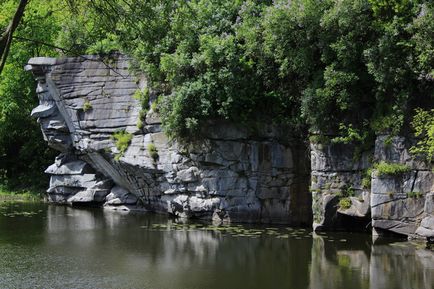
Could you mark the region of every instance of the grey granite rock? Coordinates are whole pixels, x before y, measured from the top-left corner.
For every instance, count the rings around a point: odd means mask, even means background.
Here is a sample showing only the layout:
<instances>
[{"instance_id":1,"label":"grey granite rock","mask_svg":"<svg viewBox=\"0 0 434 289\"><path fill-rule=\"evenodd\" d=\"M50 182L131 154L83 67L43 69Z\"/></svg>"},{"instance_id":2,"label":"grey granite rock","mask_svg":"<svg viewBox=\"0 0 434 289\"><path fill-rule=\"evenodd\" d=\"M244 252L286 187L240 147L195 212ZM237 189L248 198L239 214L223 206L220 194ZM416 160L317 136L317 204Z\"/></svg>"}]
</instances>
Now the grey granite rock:
<instances>
[{"instance_id":1,"label":"grey granite rock","mask_svg":"<svg viewBox=\"0 0 434 289\"><path fill-rule=\"evenodd\" d=\"M68 203L74 204L89 203L101 203L105 201L105 199L109 192L109 190L105 189L85 189L87 190L80 191L68 199Z\"/></svg>"},{"instance_id":2,"label":"grey granite rock","mask_svg":"<svg viewBox=\"0 0 434 289\"><path fill-rule=\"evenodd\" d=\"M408 166L410 172L391 175L383 175L373 174L371 190L372 194L371 199L373 226L376 229L386 230L413 237L421 236L428 237L430 228L422 225L423 224L428 225L428 221L432 212L433 201L432 196L434 192L434 174L432 164L422 160L417 156L412 155L409 150L414 141L411 139L400 136L391 138L386 136L378 136L375 148L375 156L377 161L383 161L387 163L395 163Z\"/></svg>"},{"instance_id":3,"label":"grey granite rock","mask_svg":"<svg viewBox=\"0 0 434 289\"><path fill-rule=\"evenodd\" d=\"M286 135L276 126L265 124L253 134L244 127L223 121L214 121L203 127L202 140L183 144L169 140L162 130L160 116L152 110L148 111L143 120L144 127L139 129L137 125L140 113L140 103L133 96L136 91L145 87L146 78L136 79L128 69L129 58L116 54L110 62L102 61L96 56L54 59L39 58L30 60L26 69L32 71L38 81L37 92L42 108L55 103L54 109L36 109L34 114L41 126L44 137L50 146L62 152L65 159L60 159L46 171L51 177L49 193L52 202L89 203L102 203L106 209L128 210L141 207L146 210L169 213L178 216L210 219L214 217L224 221L273 222L295 224L310 223L311 196L308 191L309 165L305 146L296 136ZM122 153L117 149L113 134L122 130L131 134L131 141L126 151ZM154 153L147 151L150 143L157 149ZM94 196L98 190L111 193ZM110 180L103 188L99 183Z\"/></svg>"},{"instance_id":4,"label":"grey granite rock","mask_svg":"<svg viewBox=\"0 0 434 289\"><path fill-rule=\"evenodd\" d=\"M376 138L375 144L371 151L360 154L355 158L356 146L349 144L311 144L311 162L312 166L311 189L313 193L314 230L352 229L361 219L365 220L365 226L371 224L375 232L391 232L412 237L423 236L428 238L432 234L429 223L434 205L432 194L434 190L434 175L432 164L410 153L409 149L416 142L410 137L397 136L393 137L381 135ZM373 169L375 163L383 162L403 165L408 167L408 172L390 175L380 174L373 170L369 177L367 168ZM348 217L355 218L348 223ZM344 215L347 221L342 223ZM365 186L370 183L370 188Z\"/></svg>"},{"instance_id":5,"label":"grey granite rock","mask_svg":"<svg viewBox=\"0 0 434 289\"><path fill-rule=\"evenodd\" d=\"M91 171L90 167L87 163L83 161L77 160L78 161L73 161L63 164L59 166L56 164L54 164L48 167L45 171L45 173L52 175L79 175L84 174Z\"/></svg>"},{"instance_id":6,"label":"grey granite rock","mask_svg":"<svg viewBox=\"0 0 434 289\"><path fill-rule=\"evenodd\" d=\"M310 163L306 155L307 148L302 140L283 131L277 125L261 124L254 133L242 126L224 121L211 121L203 127L201 140L189 143L170 141L164 133L159 115L150 109L142 119L143 127L139 129L137 125L140 113L140 104L133 96L136 91L146 86L146 77L137 78L129 74L129 57L115 54L110 62L103 61L97 56L84 56L72 58L32 58L26 68L36 77L39 105L31 114L38 119L43 135L49 146L61 152L55 163L45 171L51 176L48 198L51 202L69 204L99 204L108 209L121 210L141 209L172 214L178 217L211 219L218 223L233 221L305 224L312 222L315 230L350 229L359 223L364 227L371 222L375 230L385 230L410 236L433 237L434 185L433 165L408 152L415 140L407 136L378 136L373 147L361 153L355 144L315 143L310 144ZM409 167L409 173L392 176L367 175L367 170L376 162L381 161L403 164ZM123 130L131 135L131 143L124 153L119 152L112 134ZM157 150L153 153L147 150L151 143ZM312 194L307 191L310 176L310 187ZM367 188L367 180L372 182Z\"/></svg>"},{"instance_id":7,"label":"grey granite rock","mask_svg":"<svg viewBox=\"0 0 434 289\"><path fill-rule=\"evenodd\" d=\"M369 188L365 188L363 184L367 169L371 166L370 158L373 154L373 149L362 153L358 152L358 145L350 144L337 144L330 142L328 143L313 143L310 145L311 151L311 189L313 196L313 201L312 208L314 221L313 226L314 230L352 230L363 229L369 224L371 212L370 199L370 192ZM342 222L343 217L347 217L354 218L354 224Z\"/></svg>"},{"instance_id":8,"label":"grey granite rock","mask_svg":"<svg viewBox=\"0 0 434 289\"><path fill-rule=\"evenodd\" d=\"M137 197L129 192L125 189L123 188L118 186L114 186L106 197L106 201L104 205L106 206L110 206L131 205L136 205L138 201Z\"/></svg>"}]
</instances>

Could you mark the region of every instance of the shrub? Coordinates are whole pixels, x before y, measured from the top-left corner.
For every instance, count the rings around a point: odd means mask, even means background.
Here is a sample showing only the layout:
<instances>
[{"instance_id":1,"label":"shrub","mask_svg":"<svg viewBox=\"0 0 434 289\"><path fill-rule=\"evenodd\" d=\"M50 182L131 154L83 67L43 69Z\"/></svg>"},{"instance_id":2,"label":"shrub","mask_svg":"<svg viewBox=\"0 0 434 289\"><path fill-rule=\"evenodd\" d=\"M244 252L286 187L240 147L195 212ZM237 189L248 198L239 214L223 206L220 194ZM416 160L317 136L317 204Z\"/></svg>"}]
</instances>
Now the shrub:
<instances>
[{"instance_id":1,"label":"shrub","mask_svg":"<svg viewBox=\"0 0 434 289\"><path fill-rule=\"evenodd\" d=\"M414 191L410 191L412 192L408 192L407 195L408 198L419 198L423 197L423 194L420 192Z\"/></svg>"},{"instance_id":2,"label":"shrub","mask_svg":"<svg viewBox=\"0 0 434 289\"><path fill-rule=\"evenodd\" d=\"M141 130L142 128L143 130L144 125L142 120L139 116L139 118L137 122L137 128Z\"/></svg>"},{"instance_id":3,"label":"shrub","mask_svg":"<svg viewBox=\"0 0 434 289\"><path fill-rule=\"evenodd\" d=\"M362 183L362 187L365 189L370 189L371 185L371 178L372 168L368 168L370 169L365 170L363 174Z\"/></svg>"},{"instance_id":4,"label":"shrub","mask_svg":"<svg viewBox=\"0 0 434 289\"><path fill-rule=\"evenodd\" d=\"M338 196L339 200L339 208L344 209L344 210L350 208L352 204L350 197L352 197L355 195L354 188L351 186L347 186L347 185L343 187L341 191L336 194Z\"/></svg>"},{"instance_id":5,"label":"shrub","mask_svg":"<svg viewBox=\"0 0 434 289\"><path fill-rule=\"evenodd\" d=\"M134 94L133 97L134 98L140 102L141 110L145 112L144 115L148 111L150 107L149 104L150 97L149 90L148 88L144 88L143 90L137 89Z\"/></svg>"},{"instance_id":6,"label":"shrub","mask_svg":"<svg viewBox=\"0 0 434 289\"><path fill-rule=\"evenodd\" d=\"M115 141L115 145L119 152L120 153L116 154L115 159L118 160L122 157L128 148L131 142L133 135L125 131L124 129L113 134L113 136L112 136Z\"/></svg>"},{"instance_id":7,"label":"shrub","mask_svg":"<svg viewBox=\"0 0 434 289\"><path fill-rule=\"evenodd\" d=\"M150 143L147 145L147 149L150 156L154 161L155 162L157 161L159 157L158 152L156 146L152 143Z\"/></svg>"},{"instance_id":8,"label":"shrub","mask_svg":"<svg viewBox=\"0 0 434 289\"><path fill-rule=\"evenodd\" d=\"M340 209L344 209L345 210L350 208L352 204L352 202L350 198L348 197L344 197L346 198L341 198L339 201L339 207Z\"/></svg>"},{"instance_id":9,"label":"shrub","mask_svg":"<svg viewBox=\"0 0 434 289\"><path fill-rule=\"evenodd\" d=\"M403 164L393 163L388 163L384 161L380 161L382 162L378 163L373 167L376 169L378 176L397 175L403 174L408 172L411 170L410 169L407 165Z\"/></svg>"},{"instance_id":10,"label":"shrub","mask_svg":"<svg viewBox=\"0 0 434 289\"><path fill-rule=\"evenodd\" d=\"M415 115L412 122L412 126L415 132L415 136L419 138L419 140L416 145L411 148L410 151L411 153L423 155L427 159L430 161L434 161L434 109L429 110L415 109Z\"/></svg>"},{"instance_id":11,"label":"shrub","mask_svg":"<svg viewBox=\"0 0 434 289\"><path fill-rule=\"evenodd\" d=\"M318 134L313 134L309 136L309 139L310 143L315 144L329 144L331 141L330 137L324 135Z\"/></svg>"},{"instance_id":12,"label":"shrub","mask_svg":"<svg viewBox=\"0 0 434 289\"><path fill-rule=\"evenodd\" d=\"M160 96L158 97L154 100L153 101L151 104L151 110L154 112L158 113L160 110L160 104L161 98Z\"/></svg>"},{"instance_id":13,"label":"shrub","mask_svg":"<svg viewBox=\"0 0 434 289\"><path fill-rule=\"evenodd\" d=\"M83 108L82 108L84 112L86 112L92 109L92 105L89 100L86 99L83 105Z\"/></svg>"},{"instance_id":14,"label":"shrub","mask_svg":"<svg viewBox=\"0 0 434 289\"><path fill-rule=\"evenodd\" d=\"M351 186L345 185L341 190L341 191L336 194L339 198L343 198L350 197L354 196L355 192L354 193L354 188Z\"/></svg>"}]
</instances>

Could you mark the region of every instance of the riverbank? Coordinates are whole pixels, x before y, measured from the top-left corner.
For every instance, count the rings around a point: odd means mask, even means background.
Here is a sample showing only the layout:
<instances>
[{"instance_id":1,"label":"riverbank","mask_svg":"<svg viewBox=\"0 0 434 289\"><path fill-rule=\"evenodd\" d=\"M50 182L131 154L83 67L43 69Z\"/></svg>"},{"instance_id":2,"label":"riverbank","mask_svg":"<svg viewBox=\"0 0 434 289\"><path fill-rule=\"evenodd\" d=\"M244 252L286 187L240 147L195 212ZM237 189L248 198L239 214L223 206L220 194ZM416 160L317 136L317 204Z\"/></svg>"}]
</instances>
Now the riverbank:
<instances>
[{"instance_id":1,"label":"riverbank","mask_svg":"<svg viewBox=\"0 0 434 289\"><path fill-rule=\"evenodd\" d=\"M12 190L8 190L3 187L0 186L0 201L38 201L42 200L41 194L39 192L30 190L16 190L18 191Z\"/></svg>"}]
</instances>

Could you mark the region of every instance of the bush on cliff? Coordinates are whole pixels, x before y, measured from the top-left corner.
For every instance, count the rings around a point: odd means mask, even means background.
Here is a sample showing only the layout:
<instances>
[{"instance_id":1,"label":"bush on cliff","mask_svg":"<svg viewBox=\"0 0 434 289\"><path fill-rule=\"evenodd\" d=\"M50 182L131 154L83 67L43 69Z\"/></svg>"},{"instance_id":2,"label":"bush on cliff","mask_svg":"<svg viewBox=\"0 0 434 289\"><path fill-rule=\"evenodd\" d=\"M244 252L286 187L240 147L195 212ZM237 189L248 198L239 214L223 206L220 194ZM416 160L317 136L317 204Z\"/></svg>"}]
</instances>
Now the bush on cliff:
<instances>
[{"instance_id":1,"label":"bush on cliff","mask_svg":"<svg viewBox=\"0 0 434 289\"><path fill-rule=\"evenodd\" d=\"M411 150L412 153L421 155L426 157L428 161L434 161L434 109L428 110L417 109L414 117L412 123L415 133L416 137L419 139L417 143Z\"/></svg>"},{"instance_id":2,"label":"bush on cliff","mask_svg":"<svg viewBox=\"0 0 434 289\"><path fill-rule=\"evenodd\" d=\"M166 132L175 137L193 136L209 119L225 119L246 124L263 121L286 124L300 132L306 127L313 131L340 132L345 140L347 134L363 136L362 142L378 131L398 134L404 122L408 123L413 108L431 106L434 100L433 63L434 38L430 37L433 26L433 5L432 1L328 0L279 0L271 1L249 0L243 1L223 0L219 1L207 0L179 1L155 0L147 1L131 0L125 1L106 0L91 2L95 11L103 11L103 30L115 29L116 38L122 49L138 61L137 67L149 76L154 90L167 98L161 102L161 112Z\"/></svg>"}]
</instances>

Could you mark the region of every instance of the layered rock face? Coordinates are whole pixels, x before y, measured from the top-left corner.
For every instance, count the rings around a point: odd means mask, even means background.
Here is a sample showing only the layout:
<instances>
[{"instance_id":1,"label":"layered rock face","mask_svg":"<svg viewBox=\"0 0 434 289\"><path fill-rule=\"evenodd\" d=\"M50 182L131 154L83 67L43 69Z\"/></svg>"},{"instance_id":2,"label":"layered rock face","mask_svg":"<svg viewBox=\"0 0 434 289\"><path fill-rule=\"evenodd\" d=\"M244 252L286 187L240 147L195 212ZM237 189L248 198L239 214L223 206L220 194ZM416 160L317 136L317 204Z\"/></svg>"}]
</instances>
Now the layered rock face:
<instances>
[{"instance_id":1,"label":"layered rock face","mask_svg":"<svg viewBox=\"0 0 434 289\"><path fill-rule=\"evenodd\" d=\"M397 233L411 236L415 234L420 236L429 237L434 237L434 173L432 164L412 156L409 152L410 147L414 144L413 140L402 137L398 137L378 136L375 145L375 160L384 161L390 163L397 163L405 166L409 171L397 174L387 174L381 175L377 172L373 172L371 190L372 224L375 229L386 230Z\"/></svg>"},{"instance_id":2,"label":"layered rock face","mask_svg":"<svg viewBox=\"0 0 434 289\"><path fill-rule=\"evenodd\" d=\"M432 164L411 154L409 150L416 140L400 136L392 137L385 135L377 137L373 148L362 153L358 151L356 145L346 144L311 144L312 181L314 229L318 230L366 228L371 224L375 234L382 234L390 232L412 237L434 238L434 173ZM396 172L383 173L374 165L381 162L393 166L400 166L401 170Z\"/></svg>"},{"instance_id":3,"label":"layered rock face","mask_svg":"<svg viewBox=\"0 0 434 289\"><path fill-rule=\"evenodd\" d=\"M204 129L202 140L187 144L182 144L169 140L162 130L158 114L152 110L148 111L142 125L137 125L140 113L140 102L133 97L135 92L146 87L146 78L132 76L128 69L130 59L120 55L105 61L95 56L59 59L45 58L32 58L26 69L32 71L38 83L37 89L40 104L31 114L38 119L45 139L49 145L62 153L46 171L51 177L48 199L54 203L102 205L106 208L128 210L141 209L172 214L180 217L213 219L219 221L269 222L295 224L309 224L311 220L311 197L308 191L309 175L309 162L306 156L308 150L299 138L279 134L277 128L265 126L254 133L231 123L214 122ZM128 148L124 151L116 145L118 141L113 136L121 131L128 137Z\"/></svg>"},{"instance_id":4,"label":"layered rock face","mask_svg":"<svg viewBox=\"0 0 434 289\"><path fill-rule=\"evenodd\" d=\"M369 167L372 165L371 151L359 152L357 146L350 144L316 143L311 143L311 165L312 169L311 186L311 190L313 198L313 228L318 231L324 230L361 227L365 227L370 221L370 188L365 185L363 180Z\"/></svg>"},{"instance_id":5,"label":"layered rock face","mask_svg":"<svg viewBox=\"0 0 434 289\"><path fill-rule=\"evenodd\" d=\"M38 83L37 90L40 103L32 112L40 124L45 139L51 147L61 152L53 165L45 170L51 177L48 198L50 202L77 205L93 205L116 210L144 210L168 213L179 217L212 219L218 222L232 221L301 224L313 224L314 230L361 229L373 227L375 233L392 232L408 236L434 237L434 178L433 165L417 158L408 152L415 141L408 137L378 136L374 145L362 152L357 145L333 143L319 140L310 144L310 162L307 156L309 150L305 141L295 136L285 135L275 126L264 125L253 132L236 124L216 121L203 128L199 141L184 143L169 140L163 131L158 113L150 109L141 121L141 104L133 95L146 88L146 77L133 76L128 69L130 60L123 55L108 59L101 59L95 56L59 59L35 58L30 60L27 69L32 71ZM375 164L382 162L404 166L407 170L394 174L382 174L375 170ZM125 145L123 149L115 135L120 133Z\"/></svg>"}]
</instances>

